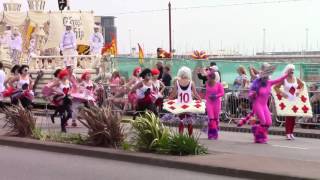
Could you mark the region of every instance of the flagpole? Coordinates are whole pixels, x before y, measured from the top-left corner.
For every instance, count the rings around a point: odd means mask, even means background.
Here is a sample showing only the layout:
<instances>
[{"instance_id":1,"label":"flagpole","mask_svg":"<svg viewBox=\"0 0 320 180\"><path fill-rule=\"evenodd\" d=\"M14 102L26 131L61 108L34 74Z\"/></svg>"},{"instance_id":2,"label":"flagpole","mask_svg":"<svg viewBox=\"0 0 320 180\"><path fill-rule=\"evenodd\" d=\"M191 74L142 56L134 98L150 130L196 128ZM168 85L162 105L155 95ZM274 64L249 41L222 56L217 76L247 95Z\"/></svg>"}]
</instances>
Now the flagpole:
<instances>
[{"instance_id":1,"label":"flagpole","mask_svg":"<svg viewBox=\"0 0 320 180\"><path fill-rule=\"evenodd\" d=\"M172 29L171 14L171 3L170 0L168 5L169 15L169 51L171 54L172 50L172 32L171 27Z\"/></svg>"}]
</instances>

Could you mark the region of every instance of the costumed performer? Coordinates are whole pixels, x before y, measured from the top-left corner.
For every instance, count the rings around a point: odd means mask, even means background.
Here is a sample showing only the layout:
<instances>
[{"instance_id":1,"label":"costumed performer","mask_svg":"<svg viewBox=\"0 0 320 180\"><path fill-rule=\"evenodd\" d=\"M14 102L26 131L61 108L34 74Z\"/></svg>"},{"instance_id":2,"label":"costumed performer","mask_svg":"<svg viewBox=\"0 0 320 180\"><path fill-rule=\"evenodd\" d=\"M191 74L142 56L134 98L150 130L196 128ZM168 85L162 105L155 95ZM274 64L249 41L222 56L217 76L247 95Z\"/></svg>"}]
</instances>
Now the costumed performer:
<instances>
[{"instance_id":1,"label":"costumed performer","mask_svg":"<svg viewBox=\"0 0 320 180\"><path fill-rule=\"evenodd\" d=\"M219 119L221 111L222 99L224 95L224 90L223 86L220 82L216 80L216 75L218 75L218 71L210 70L212 71L208 72L207 77L208 81L206 83L206 109L208 116L208 139L218 140L219 123Z\"/></svg>"},{"instance_id":2,"label":"costumed performer","mask_svg":"<svg viewBox=\"0 0 320 180\"><path fill-rule=\"evenodd\" d=\"M252 106L253 108L251 113L245 118L239 121L238 126L242 126L244 124L255 114L258 120L257 124L252 127L252 131L255 139L254 140L255 143L261 143L265 144L268 140L267 136L269 127L272 125L272 119L270 111L268 107L268 102L270 95L272 86L283 82L293 70L291 69L288 70L287 74L275 80L269 80L270 75L274 72L275 68L274 66L269 66L262 71L257 79L253 83L250 89L249 93L249 97L252 102Z\"/></svg>"},{"instance_id":3,"label":"costumed performer","mask_svg":"<svg viewBox=\"0 0 320 180\"><path fill-rule=\"evenodd\" d=\"M288 64L283 71L283 75L288 74L288 76L281 84L274 86L274 88L277 93L283 95L281 96L291 101L297 101L297 98L303 90L304 88L304 84L300 79L295 77L294 73L295 67L293 64ZM285 119L285 128L286 136L287 140L291 140L295 139L294 135L293 135L295 123L295 116L286 116ZM280 89L281 86L283 86L283 90ZM287 72L290 70L290 73Z\"/></svg>"},{"instance_id":4,"label":"costumed performer","mask_svg":"<svg viewBox=\"0 0 320 180\"><path fill-rule=\"evenodd\" d=\"M191 69L187 67L184 66L179 69L177 76L178 78L175 83L174 88L172 92L169 97L169 99L175 99L177 96L177 103L179 104L188 106L188 104L192 103L194 96L197 100L201 101L201 98L197 92L194 84L192 81L192 76ZM190 114L188 113L194 113L191 111L189 112L179 114L180 123L179 124L179 134L183 134L184 130L184 126L185 120L187 121L190 116ZM192 122L186 122L188 127L188 134L191 135L193 134L193 127Z\"/></svg>"}]
</instances>

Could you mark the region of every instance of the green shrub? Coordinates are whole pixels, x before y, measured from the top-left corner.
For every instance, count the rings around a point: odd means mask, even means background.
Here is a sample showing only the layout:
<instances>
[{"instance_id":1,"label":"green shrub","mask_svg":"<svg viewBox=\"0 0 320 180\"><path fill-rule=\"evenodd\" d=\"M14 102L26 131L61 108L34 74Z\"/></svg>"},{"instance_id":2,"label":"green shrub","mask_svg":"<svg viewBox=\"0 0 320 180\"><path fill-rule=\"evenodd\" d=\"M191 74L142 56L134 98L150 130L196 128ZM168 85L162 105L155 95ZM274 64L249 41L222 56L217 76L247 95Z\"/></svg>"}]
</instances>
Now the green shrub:
<instances>
[{"instance_id":1,"label":"green shrub","mask_svg":"<svg viewBox=\"0 0 320 180\"><path fill-rule=\"evenodd\" d=\"M87 137L80 134L69 133L53 132L47 132L49 133L43 132L40 128L36 128L31 132L33 132L32 137L38 140L44 141L48 141L64 143L75 144L85 144L87 140Z\"/></svg>"},{"instance_id":2,"label":"green shrub","mask_svg":"<svg viewBox=\"0 0 320 180\"><path fill-rule=\"evenodd\" d=\"M207 154L208 152L207 148L206 148L202 145L199 142L199 136L195 137L196 136L190 136L187 134L183 134L175 133L169 138L168 149L170 150L170 154L177 155L181 155L179 156L186 155L200 155Z\"/></svg>"},{"instance_id":3,"label":"green shrub","mask_svg":"<svg viewBox=\"0 0 320 180\"><path fill-rule=\"evenodd\" d=\"M139 117L135 120L130 121L131 124L133 129L134 137L133 136L134 143L137 147L139 149L145 151L156 151L157 149L161 151L163 148L162 144L163 144L168 141L168 137L170 136L169 129L165 127L164 126L161 122L159 118L153 113L146 112L145 114Z\"/></svg>"},{"instance_id":4,"label":"green shrub","mask_svg":"<svg viewBox=\"0 0 320 180\"><path fill-rule=\"evenodd\" d=\"M139 117L135 120L130 121L134 132L133 137L133 142L138 149L143 151L156 152L161 154L184 155L198 155L207 154L208 152L206 148L203 145L199 144L199 136L195 137L196 136L190 136L186 134L181 134L172 132L166 127L163 124L155 114L146 112L145 114Z\"/></svg>"}]
</instances>

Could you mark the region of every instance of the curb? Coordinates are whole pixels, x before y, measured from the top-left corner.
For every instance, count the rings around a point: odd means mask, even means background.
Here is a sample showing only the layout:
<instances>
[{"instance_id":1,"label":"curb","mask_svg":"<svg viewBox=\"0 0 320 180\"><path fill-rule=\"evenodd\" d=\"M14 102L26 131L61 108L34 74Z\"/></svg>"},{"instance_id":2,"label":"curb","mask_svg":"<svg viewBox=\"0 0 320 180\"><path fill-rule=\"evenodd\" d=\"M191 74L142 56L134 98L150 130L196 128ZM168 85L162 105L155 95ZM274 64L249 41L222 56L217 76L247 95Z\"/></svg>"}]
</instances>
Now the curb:
<instances>
[{"instance_id":1,"label":"curb","mask_svg":"<svg viewBox=\"0 0 320 180\"><path fill-rule=\"evenodd\" d=\"M237 126L220 125L220 127L219 127L221 131L232 132L249 133L251 133L251 128L247 127L235 127ZM307 138L320 139L320 129L318 134L315 133L301 132L298 131L294 132L294 136L297 137ZM269 135L285 136L285 131L281 130L272 129L272 127L269 131ZM178 127L178 124L168 123L163 123L166 125L170 127ZM199 125L194 125L194 128L201 129L203 128Z\"/></svg>"},{"instance_id":2,"label":"curb","mask_svg":"<svg viewBox=\"0 0 320 180\"><path fill-rule=\"evenodd\" d=\"M78 155L90 157L99 158L129 162L156 166L186 170L203 173L233 177L265 180L270 179L295 180L309 179L307 178L267 173L244 170L233 168L224 167L211 165L203 165L189 162L185 162L180 158L176 156L155 155L150 153L130 152L126 152L126 151L107 148L93 147L81 145L67 144L58 143L52 142L45 142L31 139L23 138L1 136L0 139L0 143L1 145L38 150L74 155Z\"/></svg>"},{"instance_id":3,"label":"curb","mask_svg":"<svg viewBox=\"0 0 320 180\"><path fill-rule=\"evenodd\" d=\"M247 133L251 133L251 128L241 127L242 128L237 127L225 126L221 125L223 126L220 126L220 130L230 132L236 132ZM319 134L304 132L294 132L294 135L297 137L307 138L320 139L320 132ZM269 135L272 135L285 136L285 132L281 130L277 130L271 129L269 131Z\"/></svg>"}]
</instances>

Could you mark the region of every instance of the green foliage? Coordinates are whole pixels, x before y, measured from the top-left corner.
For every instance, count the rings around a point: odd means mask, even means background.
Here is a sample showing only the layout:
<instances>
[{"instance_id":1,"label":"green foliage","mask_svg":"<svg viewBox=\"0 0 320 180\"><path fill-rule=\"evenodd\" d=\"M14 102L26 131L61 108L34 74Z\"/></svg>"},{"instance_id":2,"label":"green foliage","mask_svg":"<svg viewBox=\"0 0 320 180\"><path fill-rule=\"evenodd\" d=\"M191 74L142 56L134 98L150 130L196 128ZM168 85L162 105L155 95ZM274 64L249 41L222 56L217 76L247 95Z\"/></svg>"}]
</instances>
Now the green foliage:
<instances>
[{"instance_id":1,"label":"green foliage","mask_svg":"<svg viewBox=\"0 0 320 180\"><path fill-rule=\"evenodd\" d=\"M192 136L185 134L174 133L171 137L168 144L168 149L170 149L170 154L177 155L199 155L208 154L208 150L203 145L199 144L199 135L198 137Z\"/></svg>"},{"instance_id":2,"label":"green foliage","mask_svg":"<svg viewBox=\"0 0 320 180\"><path fill-rule=\"evenodd\" d=\"M36 128L31 132L33 132L32 137L39 140L44 141L48 141L64 143L75 144L85 144L88 138L80 134L67 133L55 132L47 132L49 133L43 132L40 128Z\"/></svg>"},{"instance_id":3,"label":"green foliage","mask_svg":"<svg viewBox=\"0 0 320 180\"><path fill-rule=\"evenodd\" d=\"M131 120L130 122L132 126L134 134L133 139L134 145L140 150L159 153L162 154L185 155L196 155L207 154L208 152L206 148L203 145L199 144L199 137L191 136L185 134L181 134L172 132L167 128L163 124L160 120L156 115L152 113L146 112L145 114L139 117L135 120Z\"/></svg>"},{"instance_id":4,"label":"green foliage","mask_svg":"<svg viewBox=\"0 0 320 180\"><path fill-rule=\"evenodd\" d=\"M160 121L159 117L152 113L146 112L145 114L139 117L135 120L132 120L131 123L133 129L134 135L134 140L135 144L140 150L147 151L154 151L160 146L161 146L160 142L166 142L168 137L169 137L169 129L165 127L164 126Z\"/></svg>"}]
</instances>

